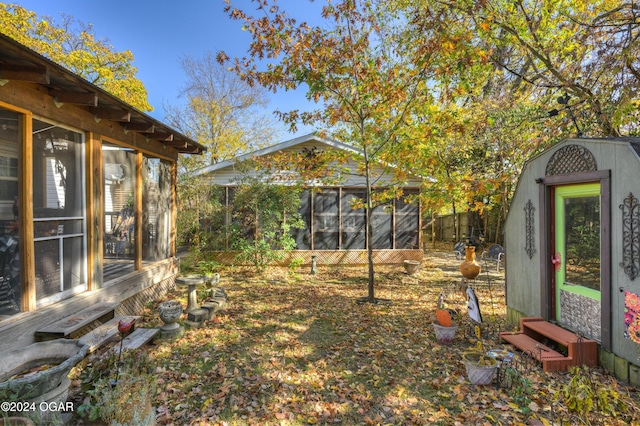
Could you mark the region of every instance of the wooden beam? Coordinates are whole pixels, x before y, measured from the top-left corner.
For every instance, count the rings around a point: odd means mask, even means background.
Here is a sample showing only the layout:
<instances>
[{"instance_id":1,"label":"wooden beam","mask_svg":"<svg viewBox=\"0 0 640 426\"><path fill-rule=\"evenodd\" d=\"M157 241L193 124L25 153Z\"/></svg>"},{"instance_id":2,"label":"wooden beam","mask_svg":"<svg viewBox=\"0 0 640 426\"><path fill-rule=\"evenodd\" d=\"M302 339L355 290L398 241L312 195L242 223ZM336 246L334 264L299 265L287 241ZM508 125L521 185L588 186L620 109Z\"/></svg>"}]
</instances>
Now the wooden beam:
<instances>
[{"instance_id":1,"label":"wooden beam","mask_svg":"<svg viewBox=\"0 0 640 426\"><path fill-rule=\"evenodd\" d=\"M185 149L188 147L188 143L186 141L182 140L174 140L166 143L165 145L170 147L177 148Z\"/></svg>"},{"instance_id":2,"label":"wooden beam","mask_svg":"<svg viewBox=\"0 0 640 426\"><path fill-rule=\"evenodd\" d=\"M88 263L89 267L88 286L88 290L95 290L102 287L103 281L103 269L104 264L103 251L103 231L104 227L103 202L103 169L101 136L92 132L87 132L86 137L86 186L87 202L86 206L88 251Z\"/></svg>"},{"instance_id":3,"label":"wooden beam","mask_svg":"<svg viewBox=\"0 0 640 426\"><path fill-rule=\"evenodd\" d=\"M176 190L177 186L177 162L172 162L170 166L171 179L170 192L170 203L171 207L170 214L171 219L170 234L170 243L169 247L170 251L170 256L175 257L177 252L176 248L177 244L177 234L176 230L177 226L177 211L178 207L177 202L177 194Z\"/></svg>"},{"instance_id":4,"label":"wooden beam","mask_svg":"<svg viewBox=\"0 0 640 426\"><path fill-rule=\"evenodd\" d=\"M186 147L184 150L180 151L181 153L190 154L198 154L200 153L200 149L197 147L194 146L187 149Z\"/></svg>"},{"instance_id":5,"label":"wooden beam","mask_svg":"<svg viewBox=\"0 0 640 426\"><path fill-rule=\"evenodd\" d=\"M134 202L134 214L135 252L134 266L136 271L142 270L143 244L143 185L142 169L143 167L143 152L137 151L135 155L135 169Z\"/></svg>"},{"instance_id":6,"label":"wooden beam","mask_svg":"<svg viewBox=\"0 0 640 426\"><path fill-rule=\"evenodd\" d=\"M25 115L22 121L22 126L24 138L21 160L21 179L19 182L19 199L20 213L18 218L19 224L19 230L20 242L29 241L33 242L34 235L33 218L33 188L34 184L32 171L33 165L33 145L32 136L33 132L32 119L31 113ZM21 254L20 252L22 293L21 308L22 311L34 311L36 308L36 284L34 243L29 244L21 244Z\"/></svg>"},{"instance_id":7,"label":"wooden beam","mask_svg":"<svg viewBox=\"0 0 640 426\"><path fill-rule=\"evenodd\" d=\"M130 122L131 117L131 113L129 111L118 109L114 109L95 107L90 107L88 110L93 113L96 118L101 119L105 119L113 121L126 122Z\"/></svg>"},{"instance_id":8,"label":"wooden beam","mask_svg":"<svg viewBox=\"0 0 640 426\"><path fill-rule=\"evenodd\" d=\"M0 79L7 80L12 80L30 82L42 84L50 84L50 76L48 67L28 66L22 66L7 64L0 64Z\"/></svg>"},{"instance_id":9,"label":"wooden beam","mask_svg":"<svg viewBox=\"0 0 640 426\"><path fill-rule=\"evenodd\" d=\"M174 135L170 133L168 133L154 132L152 137L151 138L158 141L165 142L172 142L174 137Z\"/></svg>"},{"instance_id":10,"label":"wooden beam","mask_svg":"<svg viewBox=\"0 0 640 426\"><path fill-rule=\"evenodd\" d=\"M77 92L55 91L50 91L50 95L53 97L56 102L61 103L66 103L70 104L88 106L92 106L96 107L98 104L98 97L96 93L90 92Z\"/></svg>"},{"instance_id":11,"label":"wooden beam","mask_svg":"<svg viewBox=\"0 0 640 426\"><path fill-rule=\"evenodd\" d=\"M126 130L130 131L134 131L142 133L154 133L156 127L152 124L146 123L129 123L123 126Z\"/></svg>"}]
</instances>

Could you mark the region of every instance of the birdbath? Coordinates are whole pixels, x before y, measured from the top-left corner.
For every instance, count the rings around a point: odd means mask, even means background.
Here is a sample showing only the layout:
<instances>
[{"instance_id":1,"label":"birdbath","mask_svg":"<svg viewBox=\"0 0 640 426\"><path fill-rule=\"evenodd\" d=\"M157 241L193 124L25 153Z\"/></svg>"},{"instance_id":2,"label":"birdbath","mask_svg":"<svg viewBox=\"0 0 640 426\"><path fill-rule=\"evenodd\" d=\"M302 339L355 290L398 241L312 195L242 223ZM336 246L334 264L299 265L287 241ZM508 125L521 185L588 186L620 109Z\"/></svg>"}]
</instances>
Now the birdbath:
<instances>
[{"instance_id":1,"label":"birdbath","mask_svg":"<svg viewBox=\"0 0 640 426\"><path fill-rule=\"evenodd\" d=\"M182 285L186 285L188 288L188 296L187 311L191 311L199 308L197 300L197 290L196 292L197 285L204 285L206 281L206 277L199 275L193 275L191 276L181 276L176 279L176 284Z\"/></svg>"}]
</instances>

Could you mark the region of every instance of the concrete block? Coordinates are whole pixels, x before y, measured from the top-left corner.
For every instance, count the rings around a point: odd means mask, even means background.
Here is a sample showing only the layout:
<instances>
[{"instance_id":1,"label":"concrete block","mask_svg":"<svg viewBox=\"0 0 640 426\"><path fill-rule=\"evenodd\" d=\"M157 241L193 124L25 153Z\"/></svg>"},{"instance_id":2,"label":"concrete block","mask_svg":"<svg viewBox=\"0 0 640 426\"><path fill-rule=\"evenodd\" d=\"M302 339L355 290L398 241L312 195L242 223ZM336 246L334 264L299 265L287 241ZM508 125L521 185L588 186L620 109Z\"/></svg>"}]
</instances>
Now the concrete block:
<instances>
[{"instance_id":1,"label":"concrete block","mask_svg":"<svg viewBox=\"0 0 640 426\"><path fill-rule=\"evenodd\" d=\"M609 372L614 372L615 366L615 355L612 353L605 350L600 347L599 350L599 364Z\"/></svg>"},{"instance_id":2,"label":"concrete block","mask_svg":"<svg viewBox=\"0 0 640 426\"><path fill-rule=\"evenodd\" d=\"M626 360L615 355L615 377L625 382L629 383L629 362Z\"/></svg>"},{"instance_id":3,"label":"concrete block","mask_svg":"<svg viewBox=\"0 0 640 426\"><path fill-rule=\"evenodd\" d=\"M210 312L206 309L198 308L200 309L195 309L188 311L188 319L189 321L198 322L203 322L207 320L209 313Z\"/></svg>"},{"instance_id":4,"label":"concrete block","mask_svg":"<svg viewBox=\"0 0 640 426\"><path fill-rule=\"evenodd\" d=\"M629 383L632 385L636 387L640 387L640 366L638 366L633 364L629 364Z\"/></svg>"}]
</instances>

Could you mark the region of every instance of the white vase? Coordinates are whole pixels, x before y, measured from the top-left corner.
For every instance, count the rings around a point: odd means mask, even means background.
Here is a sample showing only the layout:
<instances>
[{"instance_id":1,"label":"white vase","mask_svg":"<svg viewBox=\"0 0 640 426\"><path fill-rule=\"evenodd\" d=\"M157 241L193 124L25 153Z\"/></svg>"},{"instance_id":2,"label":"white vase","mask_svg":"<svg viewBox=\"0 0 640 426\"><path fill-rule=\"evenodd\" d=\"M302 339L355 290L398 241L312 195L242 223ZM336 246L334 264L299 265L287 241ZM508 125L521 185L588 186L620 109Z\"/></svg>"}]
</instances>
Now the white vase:
<instances>
[{"instance_id":1,"label":"white vase","mask_svg":"<svg viewBox=\"0 0 640 426\"><path fill-rule=\"evenodd\" d=\"M454 339L457 326L453 325L448 327L442 326L434 322L433 325L437 341L442 344L447 344L447 345L452 343Z\"/></svg>"}]
</instances>

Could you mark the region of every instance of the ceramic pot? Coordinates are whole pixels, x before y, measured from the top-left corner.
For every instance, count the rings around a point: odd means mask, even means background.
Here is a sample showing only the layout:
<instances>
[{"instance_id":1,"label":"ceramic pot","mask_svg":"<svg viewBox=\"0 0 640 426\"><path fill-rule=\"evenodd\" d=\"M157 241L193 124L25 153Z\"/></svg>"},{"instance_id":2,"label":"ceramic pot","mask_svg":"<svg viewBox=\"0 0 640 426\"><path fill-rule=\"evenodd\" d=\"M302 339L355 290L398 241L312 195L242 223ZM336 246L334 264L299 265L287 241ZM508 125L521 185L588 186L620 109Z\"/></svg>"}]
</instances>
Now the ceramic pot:
<instances>
[{"instance_id":1,"label":"ceramic pot","mask_svg":"<svg viewBox=\"0 0 640 426\"><path fill-rule=\"evenodd\" d=\"M442 344L448 345L452 343L454 339L457 326L453 325L449 327L445 327L438 324L434 322L433 325L437 341Z\"/></svg>"},{"instance_id":2,"label":"ceramic pot","mask_svg":"<svg viewBox=\"0 0 640 426\"><path fill-rule=\"evenodd\" d=\"M475 279L479 274L481 270L480 264L476 261L475 256L475 247L468 244L465 248L465 259L460 266L460 270L463 276L468 279Z\"/></svg>"},{"instance_id":3,"label":"ceramic pot","mask_svg":"<svg viewBox=\"0 0 640 426\"><path fill-rule=\"evenodd\" d=\"M412 275L416 273L419 269L420 265L420 261L410 260L404 260L403 262L405 270L407 274Z\"/></svg>"},{"instance_id":4,"label":"ceramic pot","mask_svg":"<svg viewBox=\"0 0 640 426\"><path fill-rule=\"evenodd\" d=\"M478 352L465 352L462 356L469 381L475 385L483 385L490 384L493 380L497 366L497 362L496 359L489 355L483 356ZM484 360L481 364L480 360Z\"/></svg>"},{"instance_id":5,"label":"ceramic pot","mask_svg":"<svg viewBox=\"0 0 640 426\"><path fill-rule=\"evenodd\" d=\"M161 303L158 308L160 318L165 324L161 328L161 330L168 331L177 329L181 326L177 322L181 315L183 311L183 307L179 301L175 300L170 300Z\"/></svg>"}]
</instances>

